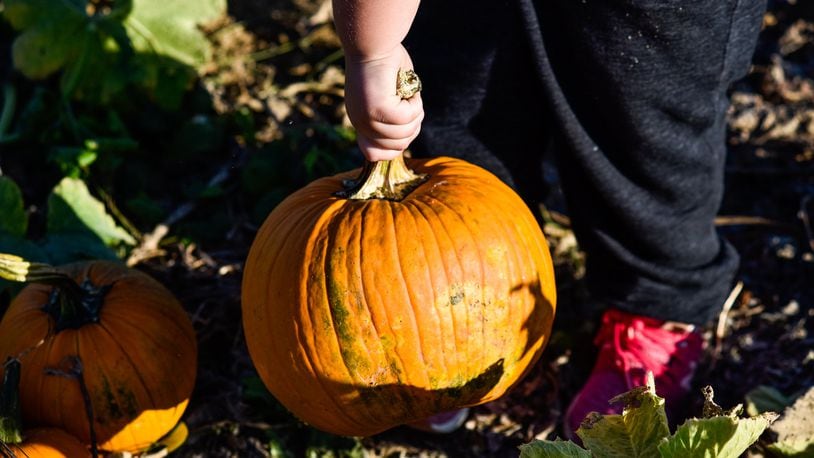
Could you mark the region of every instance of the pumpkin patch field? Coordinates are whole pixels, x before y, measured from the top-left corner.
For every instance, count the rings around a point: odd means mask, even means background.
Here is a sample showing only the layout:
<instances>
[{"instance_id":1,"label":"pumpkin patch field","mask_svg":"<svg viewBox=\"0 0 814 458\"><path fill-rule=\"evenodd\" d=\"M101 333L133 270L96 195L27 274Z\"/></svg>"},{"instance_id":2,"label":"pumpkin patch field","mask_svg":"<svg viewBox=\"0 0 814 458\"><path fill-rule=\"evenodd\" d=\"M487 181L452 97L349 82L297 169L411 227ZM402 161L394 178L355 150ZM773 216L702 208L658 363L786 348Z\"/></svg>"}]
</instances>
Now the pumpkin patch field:
<instances>
[{"instance_id":1,"label":"pumpkin patch field","mask_svg":"<svg viewBox=\"0 0 814 458\"><path fill-rule=\"evenodd\" d=\"M609 456L603 446L637 437L615 432L590 453L577 444L562 441L564 412L591 370L597 350L592 343L602 312L585 287L585 256L574 235L555 169L546 175L546 199L529 203L484 169L446 157L365 164L345 110L343 56L328 0L0 0L0 456L209 457L488 457ZM732 86L728 116L726 190L716 226L742 256L736 286L718 318L702 329L709 342L694 381L691 402L666 408L688 420L716 411L711 421L735 425L717 456L814 457L814 1L770 0L749 75ZM682 448L710 436L702 422L672 420L658 449L662 456L684 456ZM461 428L442 436L406 426L430 415L467 406L471 409ZM625 394L632 417L661 420L664 407L650 386Z\"/></svg>"}]
</instances>

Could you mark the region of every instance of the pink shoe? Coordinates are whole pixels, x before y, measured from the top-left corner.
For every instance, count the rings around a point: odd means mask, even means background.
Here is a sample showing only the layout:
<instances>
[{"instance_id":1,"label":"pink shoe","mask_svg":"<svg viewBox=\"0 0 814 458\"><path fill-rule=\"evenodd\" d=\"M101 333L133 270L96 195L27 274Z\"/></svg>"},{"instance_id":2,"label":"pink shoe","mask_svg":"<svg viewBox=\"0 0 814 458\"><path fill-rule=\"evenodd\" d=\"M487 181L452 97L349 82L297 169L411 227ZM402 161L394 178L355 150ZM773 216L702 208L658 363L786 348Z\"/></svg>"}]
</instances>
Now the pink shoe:
<instances>
[{"instance_id":1,"label":"pink shoe","mask_svg":"<svg viewBox=\"0 0 814 458\"><path fill-rule=\"evenodd\" d=\"M665 399L666 406L678 406L691 389L690 383L696 367L703 353L704 342L702 337L688 325L673 324L652 318L635 315L609 308L603 316L601 327L595 340L599 353L594 367L585 385L573 400L565 414L564 433L569 440L577 439L574 433L588 413L594 411L604 414L620 414L623 405L609 405L610 399L637 386L644 386L647 371L653 371L657 394Z\"/></svg>"},{"instance_id":2,"label":"pink shoe","mask_svg":"<svg viewBox=\"0 0 814 458\"><path fill-rule=\"evenodd\" d=\"M422 431L440 434L448 434L458 429L464 423L468 416L469 412L469 408L462 409L441 413L427 418L423 420L407 424L411 427Z\"/></svg>"}]
</instances>

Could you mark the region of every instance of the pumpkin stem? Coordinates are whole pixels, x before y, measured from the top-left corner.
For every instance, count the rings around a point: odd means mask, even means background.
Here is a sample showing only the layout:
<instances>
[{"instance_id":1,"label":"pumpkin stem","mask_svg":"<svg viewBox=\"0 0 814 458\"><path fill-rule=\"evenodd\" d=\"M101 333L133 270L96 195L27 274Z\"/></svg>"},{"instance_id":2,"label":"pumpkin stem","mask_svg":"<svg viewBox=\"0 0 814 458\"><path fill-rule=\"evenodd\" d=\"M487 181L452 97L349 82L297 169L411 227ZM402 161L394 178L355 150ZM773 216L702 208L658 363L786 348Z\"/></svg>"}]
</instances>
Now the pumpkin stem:
<instances>
[{"instance_id":1,"label":"pumpkin stem","mask_svg":"<svg viewBox=\"0 0 814 458\"><path fill-rule=\"evenodd\" d=\"M402 155L391 160L373 162L367 161L360 175L354 180L348 180L344 182L345 189L337 193L338 196L354 200L381 199L400 201L429 177L425 174L417 174L407 167Z\"/></svg>"},{"instance_id":2,"label":"pumpkin stem","mask_svg":"<svg viewBox=\"0 0 814 458\"><path fill-rule=\"evenodd\" d=\"M30 262L18 256L8 254L0 253L0 278L16 282L27 282L40 283L64 286L71 284L77 287L79 286L65 273L47 264L34 262Z\"/></svg>"},{"instance_id":3,"label":"pumpkin stem","mask_svg":"<svg viewBox=\"0 0 814 458\"><path fill-rule=\"evenodd\" d=\"M99 321L99 312L103 304L105 295L111 289L110 285L99 287L86 280L80 285L70 276L58 268L42 263L29 262L18 256L0 253L0 277L11 281L52 285L53 289L48 302L42 309L52 316L56 324L56 331L72 328L78 328L85 324Z\"/></svg>"},{"instance_id":4,"label":"pumpkin stem","mask_svg":"<svg viewBox=\"0 0 814 458\"><path fill-rule=\"evenodd\" d=\"M4 364L4 374L2 386L2 391L0 391L0 443L9 444L20 444L23 440L19 393L20 369L20 362L15 358L9 358Z\"/></svg>"}]
</instances>

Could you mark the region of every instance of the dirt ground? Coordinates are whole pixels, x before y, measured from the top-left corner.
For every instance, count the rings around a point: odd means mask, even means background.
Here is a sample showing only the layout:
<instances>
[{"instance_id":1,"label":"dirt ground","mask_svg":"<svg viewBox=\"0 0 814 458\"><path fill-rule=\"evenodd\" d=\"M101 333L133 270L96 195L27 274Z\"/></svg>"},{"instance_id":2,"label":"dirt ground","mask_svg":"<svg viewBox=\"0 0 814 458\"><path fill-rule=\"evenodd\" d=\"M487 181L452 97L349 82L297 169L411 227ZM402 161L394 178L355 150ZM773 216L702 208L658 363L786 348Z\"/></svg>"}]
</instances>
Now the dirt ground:
<instances>
[{"instance_id":1,"label":"dirt ground","mask_svg":"<svg viewBox=\"0 0 814 458\"><path fill-rule=\"evenodd\" d=\"M720 231L737 247L743 259L739 276L743 289L708 332L711 344L695 382L696 388L711 384L716 390L718 403L726 407L742 402L747 392L761 385L770 386L791 397L814 385L814 191L814 1L771 1L751 73L732 92L726 196L719 220ZM565 407L587 375L594 355L591 340L598 316L582 284L581 255L564 220L556 219L545 228L557 261L560 303L553 337L541 361L525 379L503 399L475 408L464 428L448 436L433 436L402 427L361 441L323 435L297 422L270 397L256 378L241 334L239 293L242 264L253 235L251 228L233 237L226 248L174 248L167 256L146 261L140 266L170 286L191 313L200 341L200 375L186 418L192 435L176 457L328 456L413 456L490 457L517 456L517 446L536 438L553 438L561 434L561 418ZM322 1L278 0L273 2L231 1L229 20L211 27L220 58L203 79L222 113L247 105L264 126L257 134L260 141L270 141L285 134L284 120L294 117L341 124L341 55ZM688 414L698 415L702 399L699 393ZM759 445L749 453L761 457ZM253 59L231 59L250 54Z\"/></svg>"}]
</instances>

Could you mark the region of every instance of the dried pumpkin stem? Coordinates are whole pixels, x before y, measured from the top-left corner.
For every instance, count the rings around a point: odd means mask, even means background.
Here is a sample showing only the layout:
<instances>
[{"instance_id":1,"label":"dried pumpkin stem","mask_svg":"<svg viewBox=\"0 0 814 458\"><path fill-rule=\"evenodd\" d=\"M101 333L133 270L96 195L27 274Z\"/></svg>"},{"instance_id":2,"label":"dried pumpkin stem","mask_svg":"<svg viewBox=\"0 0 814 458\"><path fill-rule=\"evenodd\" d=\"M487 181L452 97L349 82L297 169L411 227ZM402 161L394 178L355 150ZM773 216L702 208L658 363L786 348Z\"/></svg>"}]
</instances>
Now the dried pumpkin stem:
<instances>
[{"instance_id":1,"label":"dried pumpkin stem","mask_svg":"<svg viewBox=\"0 0 814 458\"><path fill-rule=\"evenodd\" d=\"M0 443L9 444L18 444L23 441L22 432L22 425L19 394L20 368L20 361L14 358L11 358L4 363L4 374L2 386L2 390L0 393Z\"/></svg>"},{"instance_id":2,"label":"dried pumpkin stem","mask_svg":"<svg viewBox=\"0 0 814 458\"><path fill-rule=\"evenodd\" d=\"M380 199L400 201L427 179L427 174L417 174L408 168L402 155L394 159L385 161L367 162L358 178L344 183L346 189L336 194L339 196L354 200Z\"/></svg>"},{"instance_id":3,"label":"dried pumpkin stem","mask_svg":"<svg viewBox=\"0 0 814 458\"><path fill-rule=\"evenodd\" d=\"M98 321L99 310L102 305L104 296L111 286L96 287L87 281L80 285L70 276L58 268L42 263L30 262L18 256L0 253L0 277L9 281L46 284L54 286L49 302L42 308L54 318L57 332L69 328L77 328L87 323Z\"/></svg>"}]
</instances>

